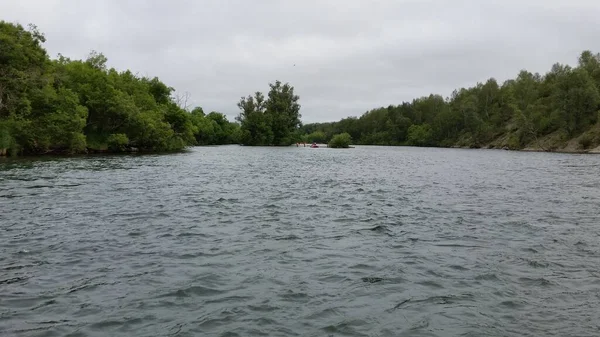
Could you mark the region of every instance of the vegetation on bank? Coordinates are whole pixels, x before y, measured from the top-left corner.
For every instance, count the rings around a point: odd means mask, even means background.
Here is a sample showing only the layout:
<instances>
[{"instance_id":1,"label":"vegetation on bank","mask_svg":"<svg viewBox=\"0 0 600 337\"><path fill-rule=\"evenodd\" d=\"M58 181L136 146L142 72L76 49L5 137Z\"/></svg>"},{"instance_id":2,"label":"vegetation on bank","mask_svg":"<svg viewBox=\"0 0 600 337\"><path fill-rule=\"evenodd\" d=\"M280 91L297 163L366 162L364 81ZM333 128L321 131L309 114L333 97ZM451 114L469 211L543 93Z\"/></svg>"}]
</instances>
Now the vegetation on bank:
<instances>
[{"instance_id":1,"label":"vegetation on bank","mask_svg":"<svg viewBox=\"0 0 600 337\"><path fill-rule=\"evenodd\" d=\"M50 59L42 45L46 38L33 24L26 29L20 25L0 21L0 155L138 151L173 151L180 150L189 145L202 145L238 143L241 135L240 124L229 122L223 114L216 112L205 114L200 106L189 111L181 96L176 96L173 89L156 78L139 77L128 70L121 72L106 66L107 58L100 53L92 52L86 60L72 60L61 55L56 59Z\"/></svg>"},{"instance_id":2,"label":"vegetation on bank","mask_svg":"<svg viewBox=\"0 0 600 337\"><path fill-rule=\"evenodd\" d=\"M328 147L333 148L349 148L352 141L350 134L346 133L340 133L342 134L337 134L332 137L328 144Z\"/></svg>"},{"instance_id":3,"label":"vegetation on bank","mask_svg":"<svg viewBox=\"0 0 600 337\"><path fill-rule=\"evenodd\" d=\"M560 64L553 65L550 71L543 75L522 70L515 79L508 80L500 84L493 78L469 88L456 89L448 99L434 94L398 104L371 110L358 117L349 117L336 122L305 124L300 131L308 141L317 140L327 142L336 134L347 132L356 144L375 145L400 145L456 147L479 147L521 149L528 148L544 150L584 150L600 145L600 55L585 50L580 56L576 67Z\"/></svg>"},{"instance_id":4,"label":"vegetation on bank","mask_svg":"<svg viewBox=\"0 0 600 337\"><path fill-rule=\"evenodd\" d=\"M260 91L243 98L236 104L241 111L234 122L229 122L224 114L217 112L205 114L200 106L189 110L185 99L156 77L141 77L128 70L120 71L107 67L107 57L94 51L84 60L72 60L61 55L51 60L42 45L45 41L44 35L32 24L26 29L20 25L0 21L0 155L60 153L176 151L191 145L233 144L286 146L301 141L307 143L326 143L333 147L347 147L351 144L478 147L553 150L586 150L600 146L600 55L585 50L579 57L577 66L555 64L544 76L523 70L516 78L499 83L493 78L469 88L456 89L449 98L433 94L396 105L373 109L358 117L348 117L336 122L301 124L299 97L289 83L270 83L266 98Z\"/></svg>"}]
</instances>

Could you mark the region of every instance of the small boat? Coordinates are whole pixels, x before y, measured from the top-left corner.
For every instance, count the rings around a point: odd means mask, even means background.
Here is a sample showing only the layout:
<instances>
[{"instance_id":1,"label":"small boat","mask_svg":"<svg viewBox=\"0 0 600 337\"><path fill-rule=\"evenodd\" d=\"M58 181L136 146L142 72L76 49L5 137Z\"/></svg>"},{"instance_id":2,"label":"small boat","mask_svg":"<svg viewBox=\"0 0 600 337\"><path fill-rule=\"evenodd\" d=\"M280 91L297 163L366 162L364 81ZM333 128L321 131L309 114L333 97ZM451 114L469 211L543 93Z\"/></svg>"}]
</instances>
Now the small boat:
<instances>
[{"instance_id":1,"label":"small boat","mask_svg":"<svg viewBox=\"0 0 600 337\"><path fill-rule=\"evenodd\" d=\"M313 144L309 147L314 148L319 148L319 146L315 143L311 143Z\"/></svg>"}]
</instances>

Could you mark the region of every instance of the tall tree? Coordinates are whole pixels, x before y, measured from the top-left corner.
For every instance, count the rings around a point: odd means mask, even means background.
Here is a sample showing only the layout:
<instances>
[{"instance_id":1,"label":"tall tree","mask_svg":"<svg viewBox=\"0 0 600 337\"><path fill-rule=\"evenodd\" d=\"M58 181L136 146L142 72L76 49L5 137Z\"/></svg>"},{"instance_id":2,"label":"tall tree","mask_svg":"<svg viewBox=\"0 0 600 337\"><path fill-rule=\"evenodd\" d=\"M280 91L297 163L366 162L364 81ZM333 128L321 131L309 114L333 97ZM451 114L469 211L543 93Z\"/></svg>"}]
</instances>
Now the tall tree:
<instances>
[{"instance_id":1,"label":"tall tree","mask_svg":"<svg viewBox=\"0 0 600 337\"><path fill-rule=\"evenodd\" d=\"M265 105L266 109L265 113L273 135L272 141L273 145L289 145L293 143L292 135L296 129L300 126L300 111L299 96L294 94L294 88L287 83L283 84L278 80L273 84L269 84L270 90L268 94L268 98Z\"/></svg>"}]
</instances>

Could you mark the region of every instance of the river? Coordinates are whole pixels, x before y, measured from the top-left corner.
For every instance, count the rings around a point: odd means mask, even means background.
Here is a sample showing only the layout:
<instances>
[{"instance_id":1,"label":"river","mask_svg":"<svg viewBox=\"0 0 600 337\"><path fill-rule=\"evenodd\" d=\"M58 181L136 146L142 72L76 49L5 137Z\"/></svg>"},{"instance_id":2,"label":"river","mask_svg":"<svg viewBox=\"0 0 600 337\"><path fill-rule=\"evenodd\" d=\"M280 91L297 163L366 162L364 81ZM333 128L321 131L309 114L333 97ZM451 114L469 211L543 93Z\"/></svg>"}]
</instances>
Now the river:
<instances>
[{"instance_id":1,"label":"river","mask_svg":"<svg viewBox=\"0 0 600 337\"><path fill-rule=\"evenodd\" d=\"M357 146L353 149L220 146L194 148L178 154L1 159L0 169L0 336L514 336L599 336L600 323L600 156L479 150Z\"/></svg>"}]
</instances>

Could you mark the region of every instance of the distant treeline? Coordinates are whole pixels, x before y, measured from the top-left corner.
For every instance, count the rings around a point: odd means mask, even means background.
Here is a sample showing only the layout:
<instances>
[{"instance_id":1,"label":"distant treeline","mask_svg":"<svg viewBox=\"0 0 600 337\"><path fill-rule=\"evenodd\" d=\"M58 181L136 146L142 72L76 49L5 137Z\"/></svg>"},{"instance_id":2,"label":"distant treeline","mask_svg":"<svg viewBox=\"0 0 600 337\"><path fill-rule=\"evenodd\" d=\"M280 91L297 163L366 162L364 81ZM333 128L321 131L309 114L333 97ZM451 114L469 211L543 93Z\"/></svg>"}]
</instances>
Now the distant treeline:
<instances>
[{"instance_id":1,"label":"distant treeline","mask_svg":"<svg viewBox=\"0 0 600 337\"><path fill-rule=\"evenodd\" d=\"M336 134L346 132L350 134L355 144L390 145L485 147L502 147L516 149L527 147L536 147L543 150L551 150L563 147L569 140L577 138L581 150L600 144L600 134L598 126L600 103L600 55L585 50L579 57L577 68L559 64L553 65L550 71L543 75L522 70L517 77L500 84L492 78L473 87L456 90L447 98L434 94L396 105L374 109L357 118L352 116L336 122L305 124L301 129L305 141L326 142Z\"/></svg>"},{"instance_id":2,"label":"distant treeline","mask_svg":"<svg viewBox=\"0 0 600 337\"><path fill-rule=\"evenodd\" d=\"M229 122L223 113L215 112L205 114L200 106L189 110L185 98L157 78L140 77L128 70L120 72L106 66L107 59L102 53L93 52L84 60L71 60L59 54L58 59L50 59L42 45L45 41L44 35L32 24L26 29L20 25L0 21L0 155L105 152L154 151L176 151L192 145L233 144L286 146L298 141L328 143L336 135L343 134L343 146L350 141L355 144L388 145L487 147L558 149L576 141L579 148L586 149L600 145L600 55L585 50L580 56L576 68L556 63L545 76L522 70L516 78L500 84L493 78L470 88L455 90L449 98L433 95L365 112L362 116L345 118L337 122L301 124L299 99L291 85L277 81L271 84L266 97L260 92L241 98L237 105L241 112L234 122Z\"/></svg>"},{"instance_id":3,"label":"distant treeline","mask_svg":"<svg viewBox=\"0 0 600 337\"><path fill-rule=\"evenodd\" d=\"M189 145L227 144L239 142L241 133L239 123L230 123L223 114L216 112L206 114L198 107L188 111L182 96L175 95L173 89L156 78L139 77L130 71L119 72L106 66L107 58L100 53L92 52L86 60L71 60L60 55L57 59L51 60L42 46L46 38L33 24L26 29L20 25L0 21L0 155L134 151L170 151L179 150Z\"/></svg>"}]
</instances>

